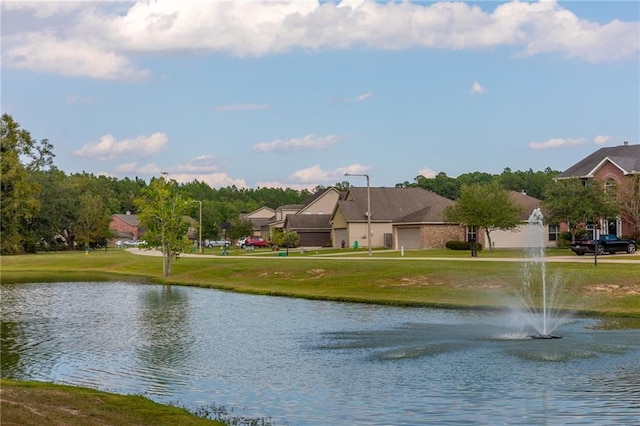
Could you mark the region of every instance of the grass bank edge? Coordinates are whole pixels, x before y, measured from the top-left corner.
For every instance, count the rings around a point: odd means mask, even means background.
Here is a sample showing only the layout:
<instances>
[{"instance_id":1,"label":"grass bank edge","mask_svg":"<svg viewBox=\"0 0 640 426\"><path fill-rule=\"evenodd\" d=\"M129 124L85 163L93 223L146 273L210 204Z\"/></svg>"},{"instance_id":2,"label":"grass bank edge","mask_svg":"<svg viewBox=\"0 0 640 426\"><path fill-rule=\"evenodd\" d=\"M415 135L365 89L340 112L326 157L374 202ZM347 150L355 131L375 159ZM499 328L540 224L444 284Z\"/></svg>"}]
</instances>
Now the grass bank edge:
<instances>
[{"instance_id":1,"label":"grass bank edge","mask_svg":"<svg viewBox=\"0 0 640 426\"><path fill-rule=\"evenodd\" d=\"M136 424L152 424L160 426L172 426L178 424L188 426L209 426L224 425L224 423L199 417L183 408L158 403L140 395L121 395L84 387L56 384L47 382L21 381L2 378L0 382L1 403L2 407L0 420L3 425L35 424L44 423L75 425L98 425L109 424L114 426Z\"/></svg>"},{"instance_id":2,"label":"grass bank edge","mask_svg":"<svg viewBox=\"0 0 640 426\"><path fill-rule=\"evenodd\" d=\"M484 279L486 283L520 281L519 264L503 262L467 263L463 266L456 260L423 263L419 260L411 261L362 262L314 257L294 262L280 261L275 259L209 258L181 258L174 262L174 274L166 279L160 277L161 259L156 257L140 256L123 251L98 252L87 255L80 253L67 253L3 257L0 281L4 283L29 282L92 281L129 281L142 283L187 285L254 294L356 303L367 303L393 306L504 310L509 306L500 303L501 290L476 288L473 282ZM603 293L588 295L568 306L567 310L574 315L640 318L640 295L609 294ZM640 265L622 266L602 264L597 269L587 263L549 264L549 270L562 270L571 275L583 275L593 282L605 282L613 288L622 282L635 279L640 286ZM432 286L401 286L401 280L416 278L437 283ZM311 271L324 271L316 276L310 275ZM469 285L457 285L461 282Z\"/></svg>"}]
</instances>

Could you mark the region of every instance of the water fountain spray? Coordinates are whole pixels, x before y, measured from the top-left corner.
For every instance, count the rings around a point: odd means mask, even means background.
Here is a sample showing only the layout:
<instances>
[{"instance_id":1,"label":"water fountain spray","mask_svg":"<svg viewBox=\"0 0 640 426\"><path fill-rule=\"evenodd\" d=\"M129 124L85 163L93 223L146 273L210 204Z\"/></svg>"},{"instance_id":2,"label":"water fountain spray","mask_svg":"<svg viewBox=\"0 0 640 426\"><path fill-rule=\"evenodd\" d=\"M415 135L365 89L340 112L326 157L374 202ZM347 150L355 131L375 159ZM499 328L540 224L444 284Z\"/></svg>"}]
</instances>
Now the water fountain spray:
<instances>
[{"instance_id":1,"label":"water fountain spray","mask_svg":"<svg viewBox=\"0 0 640 426\"><path fill-rule=\"evenodd\" d=\"M545 248L544 239L545 231L542 212L537 208L533 210L528 220L527 230L528 260L525 264L524 269L524 278L523 287L528 288L526 303L528 307L527 311L529 319L538 333L528 336L535 339L548 339L559 338L562 336L552 334L553 328L550 323L551 317L551 312L547 297L547 279L545 257ZM534 307L535 306L531 290L540 285L542 300L542 311L541 316Z\"/></svg>"}]
</instances>

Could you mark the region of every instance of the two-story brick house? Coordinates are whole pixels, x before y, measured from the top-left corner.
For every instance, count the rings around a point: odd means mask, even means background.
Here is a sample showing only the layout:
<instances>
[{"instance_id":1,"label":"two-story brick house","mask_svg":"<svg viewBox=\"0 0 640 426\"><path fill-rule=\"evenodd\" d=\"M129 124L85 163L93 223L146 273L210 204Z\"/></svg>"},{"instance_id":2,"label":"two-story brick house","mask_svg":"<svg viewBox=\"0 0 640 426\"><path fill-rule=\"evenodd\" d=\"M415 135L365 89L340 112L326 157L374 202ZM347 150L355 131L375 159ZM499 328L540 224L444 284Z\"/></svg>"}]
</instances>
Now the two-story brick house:
<instances>
[{"instance_id":1,"label":"two-story brick house","mask_svg":"<svg viewBox=\"0 0 640 426\"><path fill-rule=\"evenodd\" d=\"M601 148L573 165L559 175L558 179L578 178L584 182L591 181L598 181L603 185L603 189L614 196L623 188L631 185L640 178L640 144L631 145L625 141L623 145ZM596 223L586 224L590 238L606 233L621 236L634 236L638 239L640 230L637 223L626 212L622 211L619 216L602 218ZM640 199L640 191L636 194ZM635 191L639 190L636 186Z\"/></svg>"},{"instance_id":2,"label":"two-story brick house","mask_svg":"<svg viewBox=\"0 0 640 426\"><path fill-rule=\"evenodd\" d=\"M142 235L143 231L140 226L140 222L138 216L128 212L125 214L113 214L109 228L112 232L113 238L110 242L111 245L115 244L115 241L128 241L126 240L138 241Z\"/></svg>"}]
</instances>

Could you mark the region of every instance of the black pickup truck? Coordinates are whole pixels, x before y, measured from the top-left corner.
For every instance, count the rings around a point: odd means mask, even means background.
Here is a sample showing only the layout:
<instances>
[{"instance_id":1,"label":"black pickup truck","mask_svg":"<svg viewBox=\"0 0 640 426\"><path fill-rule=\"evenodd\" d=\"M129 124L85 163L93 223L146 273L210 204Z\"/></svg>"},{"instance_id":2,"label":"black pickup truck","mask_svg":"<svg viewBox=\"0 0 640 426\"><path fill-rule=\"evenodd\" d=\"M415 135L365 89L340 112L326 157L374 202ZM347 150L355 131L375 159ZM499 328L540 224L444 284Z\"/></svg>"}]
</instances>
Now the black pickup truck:
<instances>
[{"instance_id":1,"label":"black pickup truck","mask_svg":"<svg viewBox=\"0 0 640 426\"><path fill-rule=\"evenodd\" d=\"M597 240L584 239L572 241L570 249L578 255L583 255L586 253L596 253L599 255L606 253L614 254L617 252L635 253L637 249L637 243L635 240L625 239L621 239L614 235L610 234L601 234Z\"/></svg>"}]
</instances>

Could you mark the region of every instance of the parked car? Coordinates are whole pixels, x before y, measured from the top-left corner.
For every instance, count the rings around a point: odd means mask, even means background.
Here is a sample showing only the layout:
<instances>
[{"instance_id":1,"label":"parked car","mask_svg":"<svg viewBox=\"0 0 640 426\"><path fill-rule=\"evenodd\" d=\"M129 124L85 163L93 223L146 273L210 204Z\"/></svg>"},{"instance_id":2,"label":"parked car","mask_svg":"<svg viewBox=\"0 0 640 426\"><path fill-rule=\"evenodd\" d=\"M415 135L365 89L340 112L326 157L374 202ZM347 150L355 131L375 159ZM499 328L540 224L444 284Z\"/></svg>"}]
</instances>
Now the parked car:
<instances>
[{"instance_id":1,"label":"parked car","mask_svg":"<svg viewBox=\"0 0 640 426\"><path fill-rule=\"evenodd\" d=\"M245 239L243 247L267 247L271 246L271 243L267 240L261 237L249 237Z\"/></svg>"},{"instance_id":2,"label":"parked car","mask_svg":"<svg viewBox=\"0 0 640 426\"><path fill-rule=\"evenodd\" d=\"M594 253L597 251L598 256L606 252L612 254L618 252L635 253L637 249L637 243L635 240L627 239L621 239L614 235L610 234L601 234L597 240L588 239L588 238L572 241L570 249L578 255L583 255L586 253Z\"/></svg>"},{"instance_id":3,"label":"parked car","mask_svg":"<svg viewBox=\"0 0 640 426\"><path fill-rule=\"evenodd\" d=\"M205 240L204 245L209 248L214 247L222 247L224 246L229 247L231 244L231 242L227 240Z\"/></svg>"}]
</instances>

